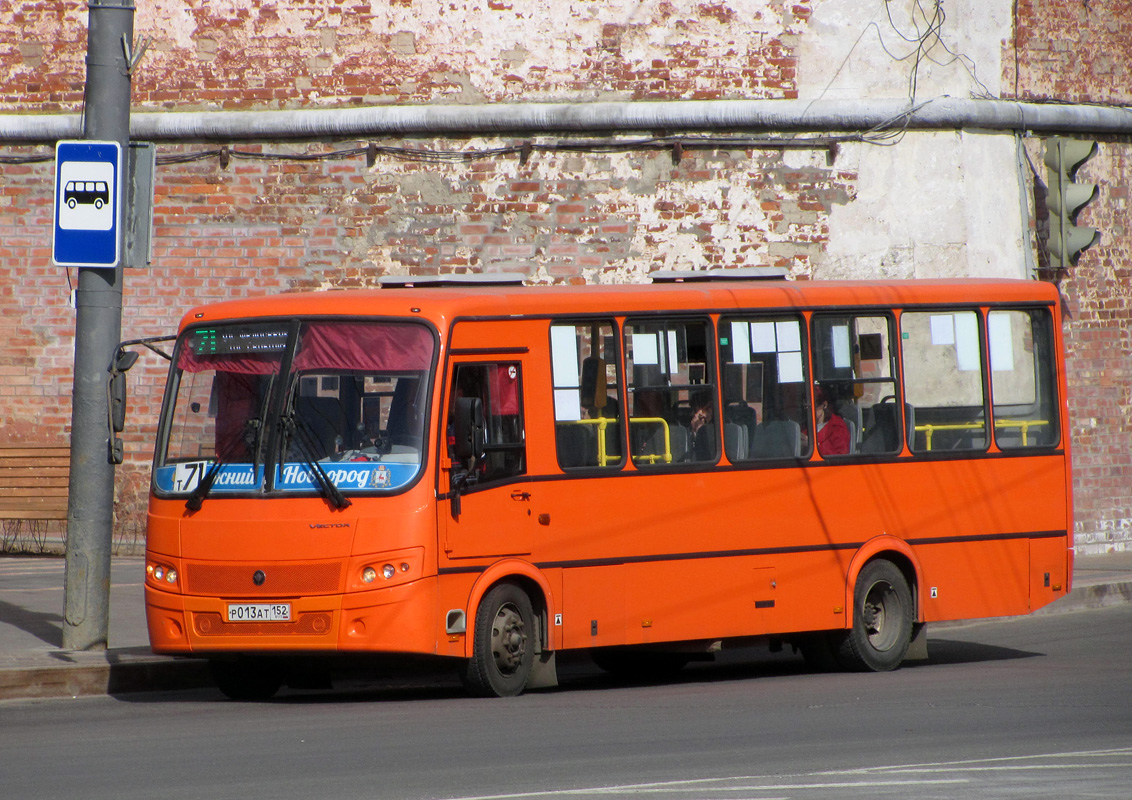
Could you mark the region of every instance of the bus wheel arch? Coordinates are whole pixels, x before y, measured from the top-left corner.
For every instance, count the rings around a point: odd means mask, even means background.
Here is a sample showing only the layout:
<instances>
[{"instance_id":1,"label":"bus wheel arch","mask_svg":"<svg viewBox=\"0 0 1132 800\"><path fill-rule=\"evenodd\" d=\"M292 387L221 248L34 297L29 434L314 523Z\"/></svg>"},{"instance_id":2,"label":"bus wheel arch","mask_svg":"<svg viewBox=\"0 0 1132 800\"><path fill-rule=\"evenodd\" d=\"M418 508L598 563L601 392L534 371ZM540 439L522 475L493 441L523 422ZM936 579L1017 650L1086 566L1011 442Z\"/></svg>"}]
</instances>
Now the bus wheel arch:
<instances>
[{"instance_id":1,"label":"bus wheel arch","mask_svg":"<svg viewBox=\"0 0 1132 800\"><path fill-rule=\"evenodd\" d=\"M515 696L527 688L540 688L558 685L548 623L550 616L550 592L545 580L531 565L513 561L510 567L500 564L485 572L473 588L469 601L469 617L472 622L465 643L466 660L461 671L461 677L467 689L476 696Z\"/></svg>"},{"instance_id":2,"label":"bus wheel arch","mask_svg":"<svg viewBox=\"0 0 1132 800\"><path fill-rule=\"evenodd\" d=\"M866 542L855 554L847 573L845 589L846 628L853 626L855 609L854 601L856 587L861 571L871 562L879 559L890 562L899 569L908 585L911 595L913 623L924 621L922 598L920 588L923 584L922 579L922 571L919 561L908 544L903 540L895 537L883 536Z\"/></svg>"},{"instance_id":3,"label":"bus wheel arch","mask_svg":"<svg viewBox=\"0 0 1132 800\"><path fill-rule=\"evenodd\" d=\"M479 607L484 597L499 583L508 582L516 584L527 593L533 608L539 630L539 643L541 649L555 650L557 643L554 638L552 627L547 623L552 617L551 587L540 571L528 562L516 559L496 563L483 572L472 587L468 600L467 615L470 622L476 619ZM474 632L465 640L465 656L472 657L474 644Z\"/></svg>"}]
</instances>

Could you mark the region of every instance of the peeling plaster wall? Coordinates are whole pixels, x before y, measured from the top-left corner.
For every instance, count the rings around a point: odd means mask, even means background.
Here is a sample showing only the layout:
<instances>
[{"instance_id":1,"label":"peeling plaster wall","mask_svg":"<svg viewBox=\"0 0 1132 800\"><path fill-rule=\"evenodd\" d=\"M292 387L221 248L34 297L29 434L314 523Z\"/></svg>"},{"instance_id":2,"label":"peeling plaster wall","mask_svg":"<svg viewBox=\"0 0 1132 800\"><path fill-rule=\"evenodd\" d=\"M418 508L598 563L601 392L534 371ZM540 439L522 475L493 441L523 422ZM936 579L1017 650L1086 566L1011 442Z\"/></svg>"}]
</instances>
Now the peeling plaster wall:
<instances>
[{"instance_id":1,"label":"peeling plaster wall","mask_svg":"<svg viewBox=\"0 0 1132 800\"><path fill-rule=\"evenodd\" d=\"M841 99L912 97L923 99L941 95L962 96L998 96L1000 90L1002 42L1008 39L1012 26L1012 0L960 0L937 5L927 2L861 2L857 0L813 0L810 20L799 41L799 98Z\"/></svg>"},{"instance_id":2,"label":"peeling plaster wall","mask_svg":"<svg viewBox=\"0 0 1132 800\"><path fill-rule=\"evenodd\" d=\"M834 208L829 220L829 245L817 259L813 277L826 279L870 276L902 278L978 276L989 277L1024 277L1029 237L1021 234L1029 213L1020 196L1013 135L908 132L896 142L842 147L838 165L861 176L853 203ZM999 44L1011 31L1011 0L969 1L934 8L930 3L863 3L852 0L814 0L809 24L799 41L799 97L831 99L911 97L913 86L917 98L995 94L999 88L1001 51Z\"/></svg>"},{"instance_id":3,"label":"peeling plaster wall","mask_svg":"<svg viewBox=\"0 0 1132 800\"><path fill-rule=\"evenodd\" d=\"M1014 136L959 133L920 133L907 136L898 148L858 145L843 148L838 163L859 176L854 203L833 207L829 220L829 243L817 259L813 277L827 279L872 276L890 278L979 277L1026 278L1025 248L1030 246L1029 237L1023 235L1023 219L1028 223L1028 210L1021 205Z\"/></svg>"}]
</instances>

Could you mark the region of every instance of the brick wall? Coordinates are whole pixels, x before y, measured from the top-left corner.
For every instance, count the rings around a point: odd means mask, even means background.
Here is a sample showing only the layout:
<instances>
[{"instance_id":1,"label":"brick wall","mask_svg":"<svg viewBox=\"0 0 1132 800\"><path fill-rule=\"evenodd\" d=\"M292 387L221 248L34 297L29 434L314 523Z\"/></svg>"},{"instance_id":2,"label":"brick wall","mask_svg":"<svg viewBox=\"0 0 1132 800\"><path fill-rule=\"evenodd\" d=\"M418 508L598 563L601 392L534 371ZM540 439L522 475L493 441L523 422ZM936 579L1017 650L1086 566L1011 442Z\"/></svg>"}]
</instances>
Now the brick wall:
<instances>
[{"instance_id":1,"label":"brick wall","mask_svg":"<svg viewBox=\"0 0 1132 800\"><path fill-rule=\"evenodd\" d=\"M1036 0L1018 0L1014 4L1015 31L1013 40L1004 42L1003 65L1003 92L1020 99L1051 100L1066 102L1127 104L1132 83L1132 65L1128 58L1132 34L1132 3L1127 0L1110 0L1104 3L1082 2L1040 2Z\"/></svg>"},{"instance_id":2,"label":"brick wall","mask_svg":"<svg viewBox=\"0 0 1132 800\"><path fill-rule=\"evenodd\" d=\"M613 154L538 153L524 163L515 155L438 164L385 157L368 166L364 155L342 160L289 162L287 155L334 152L332 145L277 145L234 148L261 158L233 157L225 169L217 157L160 166L155 195L154 268L127 272L124 295L123 338L168 335L186 310L197 304L295 289L328 289L373 286L380 274L432 274L455 271L522 271L543 282L604 282L640 279L655 268L780 265L805 278L827 235L828 212L852 196L855 176L826 163L825 155L810 160L819 166L787 166L778 150L685 151L677 162L669 150L635 149ZM38 226L21 239L0 228L9 256L0 265L0 317L8 327L4 390L14 397L0 417L0 441L65 440L68 424L73 322L66 272L43 265L50 257L44 234L50 227L51 163L22 167L27 180L20 202L41 208ZM148 462L166 364L149 354L131 371L127 457L118 485L118 516L130 532L141 526ZM203 145L159 147L161 160L209 149ZM475 140L458 143L465 148L485 148L498 143ZM438 141L416 144L446 150L457 143Z\"/></svg>"},{"instance_id":3,"label":"brick wall","mask_svg":"<svg viewBox=\"0 0 1132 800\"><path fill-rule=\"evenodd\" d=\"M1125 143L1102 140L1099 153L1080 170L1078 179L1100 184L1100 196L1079 216L1079 224L1094 226L1102 232L1101 242L1083 254L1077 266L1070 269L1062 280L1069 320L1065 327L1074 451L1076 540L1082 552L1102 552L1110 547L1132 547L1132 311L1132 253L1128 241L1128 177L1132 175L1132 149Z\"/></svg>"},{"instance_id":4,"label":"brick wall","mask_svg":"<svg viewBox=\"0 0 1132 800\"><path fill-rule=\"evenodd\" d=\"M1077 266L1055 278L1061 285L1066 298L1067 322L1065 326L1070 411L1073 430L1076 543L1082 553L1132 547L1132 376L1132 247L1129 243L1129 180L1132 176L1132 150L1125 137L1100 137L1100 152L1082 168L1079 180L1099 183L1100 195L1080 216L1079 223L1101 229L1103 241L1083 254ZM1005 43L1003 86L1022 99L1129 104L1132 73L1132 2L1088 3L1043 3L1021 0L1016 5L1016 41ZM1028 148L1042 179L1046 179L1040 144Z\"/></svg>"},{"instance_id":5,"label":"brick wall","mask_svg":"<svg viewBox=\"0 0 1132 800\"><path fill-rule=\"evenodd\" d=\"M796 75L795 36L810 15L808 0L769 2L762 0L641 3L637 0L563 3L558 0L459 0L451 2L287 0L275 4L250 0L153 0L138 5L134 33L154 38L134 81L134 107L157 109L281 108L351 104L443 102L467 103L513 101L794 96ZM86 0L8 0L0 10L0 109L73 110L81 100L85 50Z\"/></svg>"},{"instance_id":6,"label":"brick wall","mask_svg":"<svg viewBox=\"0 0 1132 800\"><path fill-rule=\"evenodd\" d=\"M521 270L541 281L633 281L656 267L781 264L803 278L824 258L830 210L855 198L858 176L821 156L800 159L762 150L687 151L675 162L670 151L642 149L614 153L558 152L427 162L382 156L370 167L363 156L323 161L235 158L223 169L217 157L160 165L157 189L155 266L126 276L124 337L167 334L191 304L290 290L370 285L378 274L459 270ZM635 0L421 3L364 3L156 0L139 6L135 33L154 37L134 80L135 110L172 110L331 107L362 104L795 97L799 35L809 30L810 2L640 3ZM1084 215L1106 235L1062 281L1070 317L1066 327L1077 474L1075 489L1078 544L1093 549L1132 544L1132 484L1129 461L1129 253L1124 241L1129 145L1109 140L1087 171L1102 184L1102 197ZM67 272L50 267L51 162L0 166L0 442L67 440L74 319ZM1007 96L1127 102L1132 2L1048 4L1014 3L1015 34L1002 45L1002 87ZM86 0L12 0L0 5L0 113L78 111L82 100ZM140 525L153 429L165 364L149 356L132 371L127 463L118 480L119 512L124 527ZM353 142L229 143L235 151L282 156L329 152L359 145ZM434 151L467 150L517 144L516 139L425 138L381 142ZM158 147L162 159L213 150L217 143L189 142ZM0 145L0 156L51 155L50 147ZM953 36L978 36L978 22L952 19L945 25L970 25ZM1040 171L1041 144L1033 143L1031 154ZM831 75L844 55L829 53Z\"/></svg>"}]
</instances>

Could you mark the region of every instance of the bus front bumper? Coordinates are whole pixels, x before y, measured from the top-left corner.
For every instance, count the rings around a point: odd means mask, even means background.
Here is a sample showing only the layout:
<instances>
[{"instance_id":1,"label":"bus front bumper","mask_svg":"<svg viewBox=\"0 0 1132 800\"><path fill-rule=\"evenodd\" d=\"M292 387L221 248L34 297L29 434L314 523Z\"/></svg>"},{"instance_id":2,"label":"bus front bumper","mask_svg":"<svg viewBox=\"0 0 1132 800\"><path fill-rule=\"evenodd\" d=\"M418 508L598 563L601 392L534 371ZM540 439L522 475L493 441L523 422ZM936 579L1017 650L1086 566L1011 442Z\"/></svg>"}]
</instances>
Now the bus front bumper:
<instances>
[{"instance_id":1,"label":"bus front bumper","mask_svg":"<svg viewBox=\"0 0 1132 800\"><path fill-rule=\"evenodd\" d=\"M435 581L428 579L372 591L282 599L271 603L238 599L181 595L145 587L147 625L152 650L157 654L184 655L223 652L263 653L308 652L369 652L436 653L437 644L437 604ZM286 606L286 619L272 619L281 616L278 606ZM247 621L231 621L239 616Z\"/></svg>"}]
</instances>

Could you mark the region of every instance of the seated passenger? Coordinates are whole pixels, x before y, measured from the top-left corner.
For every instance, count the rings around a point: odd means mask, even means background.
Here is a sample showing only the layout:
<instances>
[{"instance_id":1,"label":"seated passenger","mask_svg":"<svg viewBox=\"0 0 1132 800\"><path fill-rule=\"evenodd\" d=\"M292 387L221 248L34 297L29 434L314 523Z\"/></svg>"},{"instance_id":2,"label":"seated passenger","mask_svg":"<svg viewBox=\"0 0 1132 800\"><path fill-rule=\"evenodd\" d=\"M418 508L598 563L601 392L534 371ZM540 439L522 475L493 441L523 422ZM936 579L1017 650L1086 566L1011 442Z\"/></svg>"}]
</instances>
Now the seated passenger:
<instances>
[{"instance_id":1,"label":"seated passenger","mask_svg":"<svg viewBox=\"0 0 1132 800\"><path fill-rule=\"evenodd\" d=\"M696 461L711 461L715 459L715 435L713 423L714 407L713 399L710 393L705 393L694 398L692 405L692 415L689 426L690 434L690 444L686 458Z\"/></svg>"},{"instance_id":2,"label":"seated passenger","mask_svg":"<svg viewBox=\"0 0 1132 800\"><path fill-rule=\"evenodd\" d=\"M834 409L833 399L827 390L818 384L814 391L815 413L817 424L817 449L822 456L839 455L847 455L850 451L850 435L848 427L843 419Z\"/></svg>"}]
</instances>

